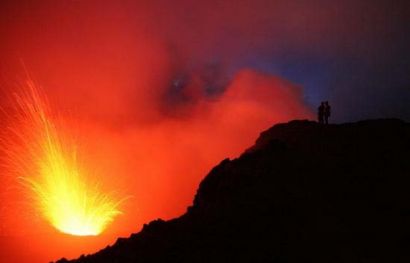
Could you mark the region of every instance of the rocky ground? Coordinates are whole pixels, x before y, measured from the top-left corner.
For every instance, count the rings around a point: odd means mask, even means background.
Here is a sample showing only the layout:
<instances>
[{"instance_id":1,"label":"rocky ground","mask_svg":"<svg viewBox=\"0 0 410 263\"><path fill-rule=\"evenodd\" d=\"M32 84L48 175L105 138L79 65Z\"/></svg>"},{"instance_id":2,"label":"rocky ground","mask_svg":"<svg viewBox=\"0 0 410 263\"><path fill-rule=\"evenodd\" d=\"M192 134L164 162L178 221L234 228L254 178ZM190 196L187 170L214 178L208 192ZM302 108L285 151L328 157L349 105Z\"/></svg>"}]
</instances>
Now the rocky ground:
<instances>
[{"instance_id":1,"label":"rocky ground","mask_svg":"<svg viewBox=\"0 0 410 263\"><path fill-rule=\"evenodd\" d=\"M234 160L225 159L209 173L200 184L192 206L181 217L166 222L160 219L150 222L139 233L133 234L128 238L121 238L114 244L93 255L87 255L71 261L62 258L58 263L131 262L322 262L410 262L410 124L397 120L372 120L355 123L323 126L311 121L296 121L277 125L262 133L255 145Z\"/></svg>"}]
</instances>

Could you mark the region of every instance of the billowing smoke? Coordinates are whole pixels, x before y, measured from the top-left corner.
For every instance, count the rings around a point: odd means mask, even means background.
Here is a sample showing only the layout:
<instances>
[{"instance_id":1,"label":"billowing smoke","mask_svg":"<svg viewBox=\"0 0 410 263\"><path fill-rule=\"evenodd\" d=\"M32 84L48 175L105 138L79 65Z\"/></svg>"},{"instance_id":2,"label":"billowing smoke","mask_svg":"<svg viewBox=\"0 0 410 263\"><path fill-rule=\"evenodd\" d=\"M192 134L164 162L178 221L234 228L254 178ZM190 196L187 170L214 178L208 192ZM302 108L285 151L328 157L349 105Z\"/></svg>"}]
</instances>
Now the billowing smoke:
<instances>
[{"instance_id":1,"label":"billowing smoke","mask_svg":"<svg viewBox=\"0 0 410 263\"><path fill-rule=\"evenodd\" d=\"M6 92L16 91L11 81L25 77L25 69L45 91L54 108L77 130L86 161L107 184L114 186L132 197L128 203L123 218L126 226L118 226L120 233L127 233L139 228L142 223L156 217L172 217L181 214L192 199L199 182L212 166L224 158L237 156L257 138L259 132L275 123L313 116L303 101L302 88L284 79L236 65L235 57L247 54L252 46L266 49L264 32L253 34L253 28L259 26L268 33L271 24L264 25L263 20L269 18L267 10L260 14L247 11L251 3L236 5L224 3L197 5L181 2L174 6L166 2L153 4L137 3L133 1L107 2L51 2L39 4L28 1L19 5L12 3L4 4L7 19L3 19L2 29L8 37L2 47L8 64L2 62L3 88ZM255 7L262 11L263 3L257 3Z\"/></svg>"}]
</instances>

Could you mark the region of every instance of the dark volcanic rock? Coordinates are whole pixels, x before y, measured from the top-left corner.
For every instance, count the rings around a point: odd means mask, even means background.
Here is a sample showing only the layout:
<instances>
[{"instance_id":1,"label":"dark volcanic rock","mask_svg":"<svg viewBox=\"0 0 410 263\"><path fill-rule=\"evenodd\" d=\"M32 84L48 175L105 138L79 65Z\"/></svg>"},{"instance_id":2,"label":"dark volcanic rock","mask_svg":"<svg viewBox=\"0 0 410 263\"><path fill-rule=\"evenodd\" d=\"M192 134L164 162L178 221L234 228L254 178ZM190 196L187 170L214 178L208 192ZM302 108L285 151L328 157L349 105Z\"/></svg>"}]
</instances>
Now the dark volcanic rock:
<instances>
[{"instance_id":1,"label":"dark volcanic rock","mask_svg":"<svg viewBox=\"0 0 410 263\"><path fill-rule=\"evenodd\" d=\"M262 133L256 144L235 160L225 159L209 173L201 183L192 205L182 217L166 222L159 219L144 226L141 232L119 240L113 245L93 255L85 256L71 262L245 262L350 262L410 262L410 125L398 120L376 120L349 124L324 126L308 121L293 121L287 124L279 124Z\"/></svg>"}]
</instances>

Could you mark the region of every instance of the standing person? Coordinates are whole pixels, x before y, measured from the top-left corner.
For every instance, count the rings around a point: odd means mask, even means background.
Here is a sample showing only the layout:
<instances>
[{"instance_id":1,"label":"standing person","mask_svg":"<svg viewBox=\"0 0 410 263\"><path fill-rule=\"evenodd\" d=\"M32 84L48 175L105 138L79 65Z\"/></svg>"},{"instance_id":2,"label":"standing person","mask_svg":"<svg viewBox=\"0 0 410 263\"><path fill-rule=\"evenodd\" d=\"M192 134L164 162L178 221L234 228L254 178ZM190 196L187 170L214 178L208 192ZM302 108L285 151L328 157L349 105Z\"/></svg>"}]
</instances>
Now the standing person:
<instances>
[{"instance_id":1,"label":"standing person","mask_svg":"<svg viewBox=\"0 0 410 263\"><path fill-rule=\"evenodd\" d=\"M321 102L320 106L318 108L318 120L319 124L323 124L324 120L324 113L325 107L324 102Z\"/></svg>"},{"instance_id":2,"label":"standing person","mask_svg":"<svg viewBox=\"0 0 410 263\"><path fill-rule=\"evenodd\" d=\"M324 118L325 124L328 124L328 120L331 114L331 107L327 101L324 104Z\"/></svg>"}]
</instances>

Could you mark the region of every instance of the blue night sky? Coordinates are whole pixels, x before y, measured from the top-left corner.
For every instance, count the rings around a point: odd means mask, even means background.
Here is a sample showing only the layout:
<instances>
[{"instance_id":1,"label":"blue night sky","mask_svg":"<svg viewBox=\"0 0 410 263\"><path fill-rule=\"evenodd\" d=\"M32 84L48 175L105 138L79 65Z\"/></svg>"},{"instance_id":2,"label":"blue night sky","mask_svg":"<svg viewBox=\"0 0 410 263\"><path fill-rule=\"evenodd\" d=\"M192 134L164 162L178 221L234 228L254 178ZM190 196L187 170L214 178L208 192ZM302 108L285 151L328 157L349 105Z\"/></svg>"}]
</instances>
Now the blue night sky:
<instances>
[{"instance_id":1,"label":"blue night sky","mask_svg":"<svg viewBox=\"0 0 410 263\"><path fill-rule=\"evenodd\" d=\"M244 11L245 18L235 17L237 11L226 12L224 19L216 17L214 21L221 19L219 28L209 31L220 37L214 41L209 32L200 27L197 32L193 25L188 25L181 42L174 36L174 42L186 49L187 39L191 40L204 36L212 40L202 40L205 44L198 44L199 48L205 46L206 53L199 55L197 50L194 57L199 56L199 63L220 63L225 65L225 74L232 77L241 68L250 68L286 79L302 87L306 103L315 109L321 101L328 100L333 107L334 119L338 122L352 121L369 118L387 118L392 117L410 120L410 37L410 9L407 1L344 1L340 2L320 1L295 1L291 3L284 1L257 1L253 10ZM246 20L245 25L241 24L242 19Z\"/></svg>"}]
</instances>

